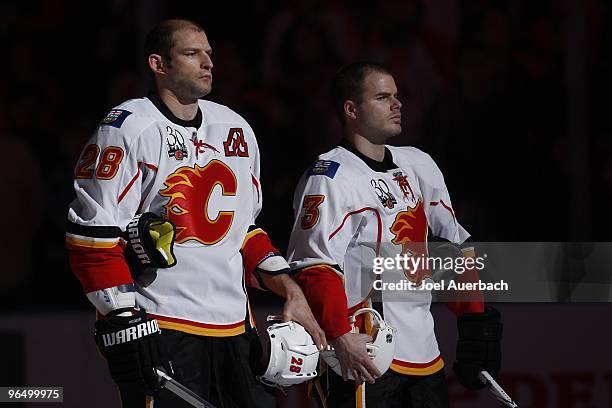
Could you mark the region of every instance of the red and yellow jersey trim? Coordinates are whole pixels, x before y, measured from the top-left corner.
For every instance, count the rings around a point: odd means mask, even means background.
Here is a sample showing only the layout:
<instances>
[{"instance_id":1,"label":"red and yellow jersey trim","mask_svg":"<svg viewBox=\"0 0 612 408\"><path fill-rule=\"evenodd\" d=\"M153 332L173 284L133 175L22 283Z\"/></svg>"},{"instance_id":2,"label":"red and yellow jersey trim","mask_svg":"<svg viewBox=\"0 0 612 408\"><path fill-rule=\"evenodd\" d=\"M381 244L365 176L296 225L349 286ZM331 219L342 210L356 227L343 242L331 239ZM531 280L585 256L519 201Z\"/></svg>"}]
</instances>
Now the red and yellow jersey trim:
<instances>
[{"instance_id":1,"label":"red and yellow jersey trim","mask_svg":"<svg viewBox=\"0 0 612 408\"><path fill-rule=\"evenodd\" d=\"M263 230L254 226L250 227L254 228L248 232L245 237L240 251L241 251L245 274L245 281L248 286L254 287L259 289L263 289L254 275L255 270L260 263L269 257L275 255L280 255L278 249L274 247L269 238L267 233Z\"/></svg>"},{"instance_id":2,"label":"red and yellow jersey trim","mask_svg":"<svg viewBox=\"0 0 612 408\"><path fill-rule=\"evenodd\" d=\"M90 238L76 243L73 241L67 240L68 255L72 271L82 284L84 292L87 293L102 289L134 282L124 256L122 243L115 238L114 245L98 244L108 242L112 238Z\"/></svg>"},{"instance_id":3,"label":"red and yellow jersey trim","mask_svg":"<svg viewBox=\"0 0 612 408\"><path fill-rule=\"evenodd\" d=\"M248 241L255 236L259 234L265 234L267 237L267 233L265 231L260 228L256 228L249 232L247 234L244 239L241 250L242 249L244 249Z\"/></svg>"},{"instance_id":4,"label":"red and yellow jersey trim","mask_svg":"<svg viewBox=\"0 0 612 408\"><path fill-rule=\"evenodd\" d=\"M160 328L165 329L175 330L191 334L212 337L227 337L236 336L245 333L245 324L244 320L236 323L222 325L202 323L176 318L149 314L149 316L157 319Z\"/></svg>"},{"instance_id":5,"label":"red and yellow jersey trim","mask_svg":"<svg viewBox=\"0 0 612 408\"><path fill-rule=\"evenodd\" d=\"M426 363L412 363L394 359L391 364L390 369L398 373L406 375L411 375L422 376L429 375L435 373L440 370L444 367L443 357L439 356L430 362Z\"/></svg>"},{"instance_id":6,"label":"red and yellow jersey trim","mask_svg":"<svg viewBox=\"0 0 612 408\"><path fill-rule=\"evenodd\" d=\"M118 238L96 238L83 236L67 233L66 236L66 243L68 246L90 248L97 248L104 249L113 248L119 245L120 241Z\"/></svg>"}]
</instances>

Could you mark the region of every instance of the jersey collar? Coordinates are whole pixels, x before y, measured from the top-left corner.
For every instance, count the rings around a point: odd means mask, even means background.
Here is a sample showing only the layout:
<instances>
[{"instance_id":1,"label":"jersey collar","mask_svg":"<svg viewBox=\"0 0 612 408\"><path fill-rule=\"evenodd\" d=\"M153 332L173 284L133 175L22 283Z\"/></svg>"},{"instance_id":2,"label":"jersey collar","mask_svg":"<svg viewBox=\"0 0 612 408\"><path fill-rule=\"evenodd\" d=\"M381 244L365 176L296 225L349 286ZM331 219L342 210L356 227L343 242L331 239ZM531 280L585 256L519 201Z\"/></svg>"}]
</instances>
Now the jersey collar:
<instances>
[{"instance_id":1,"label":"jersey collar","mask_svg":"<svg viewBox=\"0 0 612 408\"><path fill-rule=\"evenodd\" d=\"M202 122L202 113L199 105L196 115L192 120L187 121L179 118L175 116L165 104L159 96L159 95L154 92L150 92L147 97L155 106L167 119L176 124L185 127L192 127L197 129L201 126Z\"/></svg>"},{"instance_id":2,"label":"jersey collar","mask_svg":"<svg viewBox=\"0 0 612 408\"><path fill-rule=\"evenodd\" d=\"M373 170L373 171L378 172L385 172L393 169L397 169L398 167L393 161L392 155L389 149L385 146L385 153L383 161L377 161L370 158L360 153L347 139L343 139L339 145L354 154Z\"/></svg>"}]
</instances>

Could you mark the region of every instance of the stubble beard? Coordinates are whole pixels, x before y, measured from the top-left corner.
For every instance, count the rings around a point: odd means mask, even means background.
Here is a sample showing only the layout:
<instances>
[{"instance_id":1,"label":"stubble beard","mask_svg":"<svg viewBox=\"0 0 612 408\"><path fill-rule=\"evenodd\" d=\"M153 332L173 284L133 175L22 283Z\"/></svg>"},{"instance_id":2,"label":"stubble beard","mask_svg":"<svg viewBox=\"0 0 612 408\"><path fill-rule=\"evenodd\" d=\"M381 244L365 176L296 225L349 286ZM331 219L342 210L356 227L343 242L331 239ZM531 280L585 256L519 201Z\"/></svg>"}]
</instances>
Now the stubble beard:
<instances>
[{"instance_id":1,"label":"stubble beard","mask_svg":"<svg viewBox=\"0 0 612 408\"><path fill-rule=\"evenodd\" d=\"M369 131L370 137L368 138L372 143L377 144L385 144L387 140L393 137L397 136L401 134L401 125L399 125L399 129L382 128L377 126L369 126Z\"/></svg>"},{"instance_id":2,"label":"stubble beard","mask_svg":"<svg viewBox=\"0 0 612 408\"><path fill-rule=\"evenodd\" d=\"M176 95L181 99L188 100L196 100L202 98L206 96L210 93L212 88L212 83L208 86L203 86L198 84L194 81L186 80L178 80L175 84Z\"/></svg>"}]
</instances>

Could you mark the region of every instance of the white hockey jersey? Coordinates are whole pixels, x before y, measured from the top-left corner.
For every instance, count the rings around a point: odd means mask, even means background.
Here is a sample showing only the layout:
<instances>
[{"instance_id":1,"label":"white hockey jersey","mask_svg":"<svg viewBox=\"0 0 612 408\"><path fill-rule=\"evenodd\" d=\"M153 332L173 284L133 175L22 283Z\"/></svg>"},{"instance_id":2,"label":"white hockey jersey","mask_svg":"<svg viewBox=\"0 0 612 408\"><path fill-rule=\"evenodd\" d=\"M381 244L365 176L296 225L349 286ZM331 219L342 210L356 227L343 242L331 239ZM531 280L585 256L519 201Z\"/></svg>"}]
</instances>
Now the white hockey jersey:
<instances>
[{"instance_id":1,"label":"white hockey jersey","mask_svg":"<svg viewBox=\"0 0 612 408\"><path fill-rule=\"evenodd\" d=\"M200 99L198 116L192 121L184 121L175 117L156 95L145 98L130 100L114 108L101 123L85 149L75 171L75 188L77 197L69 207L67 243L72 252L72 264L87 292L124 283L126 273L120 271L122 262L121 233L137 212L152 212L170 219L176 226L175 255L178 263L170 269L159 269L153 274L136 281L136 303L159 320L159 326L207 336L231 336L243 333L248 313L248 302L243 279L243 259L241 251L248 238L263 231L249 229L261 209L262 197L259 181L259 151L253 130L244 119L227 107ZM98 252L100 266L79 260L79 250ZM114 248L117 253L108 252Z\"/></svg>"},{"instance_id":2,"label":"white hockey jersey","mask_svg":"<svg viewBox=\"0 0 612 408\"><path fill-rule=\"evenodd\" d=\"M410 248L412 254L419 250L426 251L428 227L434 235L460 244L470 236L456 220L442 174L430 156L416 148L388 146L385 161L378 164L357 152L347 143L324 154L302 178L297 188L294 199L294 212L296 216L288 250L288 258L292 270L303 270L314 265L332 265L342 276L349 309L367 305L370 300L363 297L367 291L362 290L362 246L374 247L379 256L381 246L397 248L397 253L405 252L408 245L417 245ZM382 293L382 309L385 321L397 328L396 349L392 369L403 374L426 375L438 371L443 365L434 332L434 322L430 311L431 291L411 291L403 301L389 301ZM415 276L410 279L421 280L428 276Z\"/></svg>"}]
</instances>

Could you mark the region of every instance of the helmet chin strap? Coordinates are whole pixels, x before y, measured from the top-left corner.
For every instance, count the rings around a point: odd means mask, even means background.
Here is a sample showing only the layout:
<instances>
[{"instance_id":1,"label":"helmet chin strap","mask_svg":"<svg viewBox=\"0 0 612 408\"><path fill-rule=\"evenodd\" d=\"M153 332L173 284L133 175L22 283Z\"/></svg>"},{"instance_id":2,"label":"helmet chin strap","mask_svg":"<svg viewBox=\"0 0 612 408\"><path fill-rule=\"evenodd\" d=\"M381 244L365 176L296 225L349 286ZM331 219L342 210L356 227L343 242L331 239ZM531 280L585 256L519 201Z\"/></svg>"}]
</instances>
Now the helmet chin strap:
<instances>
[{"instance_id":1,"label":"helmet chin strap","mask_svg":"<svg viewBox=\"0 0 612 408\"><path fill-rule=\"evenodd\" d=\"M356 317L362 314L369 313L373 314L377 321L377 324L381 327L386 327L386 324L382 318L378 311L372 308L362 308L358 310L349 318L349 322L353 327L356 321Z\"/></svg>"}]
</instances>

